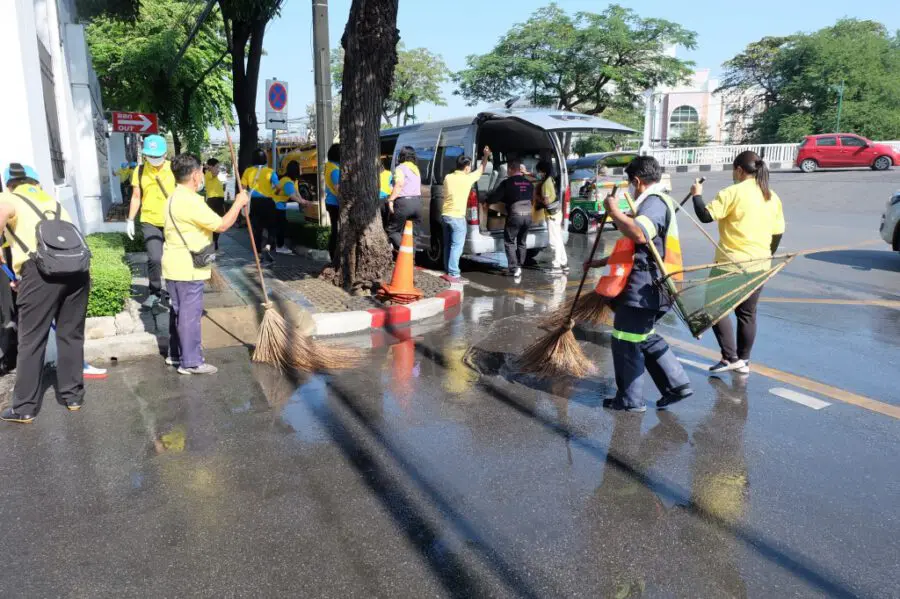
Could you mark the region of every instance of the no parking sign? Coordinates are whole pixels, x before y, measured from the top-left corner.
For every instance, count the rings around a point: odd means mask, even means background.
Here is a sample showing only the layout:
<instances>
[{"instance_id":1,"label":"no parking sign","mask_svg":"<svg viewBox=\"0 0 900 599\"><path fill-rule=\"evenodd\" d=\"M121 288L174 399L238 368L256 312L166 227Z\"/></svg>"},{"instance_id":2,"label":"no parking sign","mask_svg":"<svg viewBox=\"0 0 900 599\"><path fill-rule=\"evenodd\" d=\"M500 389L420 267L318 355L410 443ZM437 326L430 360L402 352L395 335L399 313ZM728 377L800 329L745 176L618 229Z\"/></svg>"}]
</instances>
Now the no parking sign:
<instances>
[{"instance_id":1,"label":"no parking sign","mask_svg":"<svg viewBox=\"0 0 900 599\"><path fill-rule=\"evenodd\" d=\"M284 130L288 129L288 84L285 82L271 79L266 81L266 128L270 130Z\"/></svg>"}]
</instances>

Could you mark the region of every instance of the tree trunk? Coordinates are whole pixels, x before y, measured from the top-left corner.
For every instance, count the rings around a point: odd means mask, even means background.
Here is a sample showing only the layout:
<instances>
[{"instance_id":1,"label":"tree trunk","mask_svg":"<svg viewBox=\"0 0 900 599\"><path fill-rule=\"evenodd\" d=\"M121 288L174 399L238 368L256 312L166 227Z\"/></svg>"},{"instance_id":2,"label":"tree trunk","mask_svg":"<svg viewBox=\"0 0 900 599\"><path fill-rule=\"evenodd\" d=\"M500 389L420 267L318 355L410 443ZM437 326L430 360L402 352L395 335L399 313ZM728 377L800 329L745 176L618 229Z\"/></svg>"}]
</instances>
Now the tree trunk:
<instances>
[{"instance_id":1,"label":"tree trunk","mask_svg":"<svg viewBox=\"0 0 900 599\"><path fill-rule=\"evenodd\" d=\"M384 99L390 91L397 58L398 31L396 27L398 0L353 0L342 41L345 52L340 119L341 161L341 206L339 224L340 236L337 250L332 266L321 275L348 290L383 279L391 265L391 250L380 217L381 202L378 191L379 171L375 166L380 153L380 120Z\"/></svg>"},{"instance_id":2,"label":"tree trunk","mask_svg":"<svg viewBox=\"0 0 900 599\"><path fill-rule=\"evenodd\" d=\"M177 129L173 128L172 127L171 131L175 153L176 155L181 153L182 149L182 143L178 134Z\"/></svg>"}]
</instances>

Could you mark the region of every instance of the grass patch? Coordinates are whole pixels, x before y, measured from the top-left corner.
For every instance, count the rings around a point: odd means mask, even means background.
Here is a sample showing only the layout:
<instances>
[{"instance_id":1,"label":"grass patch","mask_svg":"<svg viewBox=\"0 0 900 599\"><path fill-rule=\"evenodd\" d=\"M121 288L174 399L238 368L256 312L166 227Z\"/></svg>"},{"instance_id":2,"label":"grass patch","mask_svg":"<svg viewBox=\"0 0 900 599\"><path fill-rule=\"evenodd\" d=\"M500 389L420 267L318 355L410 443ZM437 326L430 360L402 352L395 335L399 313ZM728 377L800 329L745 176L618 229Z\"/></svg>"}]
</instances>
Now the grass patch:
<instances>
[{"instance_id":1,"label":"grass patch","mask_svg":"<svg viewBox=\"0 0 900 599\"><path fill-rule=\"evenodd\" d=\"M87 313L87 317L113 316L123 311L126 299L130 298L132 279L131 270L124 260L126 248L134 244L123 233L98 233L87 236L86 241L92 253L90 272L91 284Z\"/></svg>"}]
</instances>

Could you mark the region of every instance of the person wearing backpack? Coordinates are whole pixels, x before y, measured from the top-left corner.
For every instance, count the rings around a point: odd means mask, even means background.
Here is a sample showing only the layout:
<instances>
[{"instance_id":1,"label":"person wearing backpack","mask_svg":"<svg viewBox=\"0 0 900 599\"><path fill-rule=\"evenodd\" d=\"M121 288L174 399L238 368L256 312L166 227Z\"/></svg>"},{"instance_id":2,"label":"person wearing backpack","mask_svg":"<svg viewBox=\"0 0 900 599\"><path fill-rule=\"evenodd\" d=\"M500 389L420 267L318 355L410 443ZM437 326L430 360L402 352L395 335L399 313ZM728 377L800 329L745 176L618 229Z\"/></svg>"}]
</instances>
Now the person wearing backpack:
<instances>
[{"instance_id":1,"label":"person wearing backpack","mask_svg":"<svg viewBox=\"0 0 900 599\"><path fill-rule=\"evenodd\" d=\"M44 358L50 329L55 318L57 342L57 399L71 411L78 411L84 404L84 385L83 381L84 333L90 283L90 252L82 235L75 226L65 208L40 187L38 173L29 166L13 163L6 169L3 178L8 191L0 194L0 228L9 237L12 259L12 268L17 278L18 342L17 375L11 406L0 414L0 420L21 423L31 423L40 409L43 387Z\"/></svg>"},{"instance_id":2,"label":"person wearing backpack","mask_svg":"<svg viewBox=\"0 0 900 599\"><path fill-rule=\"evenodd\" d=\"M197 192L203 183L204 177L199 159L190 154L180 154L173 159L172 168L177 184L167 204L165 212L165 242L162 260L162 266L170 297L168 365L177 367L181 375L214 374L218 369L204 360L201 344L201 323L204 307L203 296L204 284L211 276L211 265L216 261L212 233L224 233L234 224L240 212L250 201L246 192L237 193L230 209L223 217L217 215Z\"/></svg>"},{"instance_id":3,"label":"person wearing backpack","mask_svg":"<svg viewBox=\"0 0 900 599\"><path fill-rule=\"evenodd\" d=\"M126 229L128 237L133 240L135 236L135 218L140 210L143 236L148 259L149 294L144 304L144 308L151 309L165 299L162 283L162 268L161 263L164 238L165 209L166 201L175 188L175 179L172 173L170 162L166 159L167 145L165 138L159 135L151 135L144 138L143 149L144 162L134 171L132 178L132 195Z\"/></svg>"}]
</instances>

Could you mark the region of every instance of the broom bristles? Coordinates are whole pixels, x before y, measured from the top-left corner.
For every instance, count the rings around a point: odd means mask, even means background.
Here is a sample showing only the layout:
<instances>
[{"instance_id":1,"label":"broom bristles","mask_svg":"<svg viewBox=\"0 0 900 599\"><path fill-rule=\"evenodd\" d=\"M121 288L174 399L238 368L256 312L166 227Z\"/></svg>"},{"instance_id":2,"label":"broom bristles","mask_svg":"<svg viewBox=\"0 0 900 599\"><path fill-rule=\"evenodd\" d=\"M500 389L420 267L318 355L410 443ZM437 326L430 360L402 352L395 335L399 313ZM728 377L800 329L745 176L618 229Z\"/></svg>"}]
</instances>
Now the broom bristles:
<instances>
[{"instance_id":1,"label":"broom bristles","mask_svg":"<svg viewBox=\"0 0 900 599\"><path fill-rule=\"evenodd\" d=\"M519 358L517 364L520 371L533 374L540 378L549 378L561 376L570 376L578 378L582 378L596 370L593 365L584 353L573 333L570 321L565 325L539 339L525 350Z\"/></svg>"},{"instance_id":2,"label":"broom bristles","mask_svg":"<svg viewBox=\"0 0 900 599\"><path fill-rule=\"evenodd\" d=\"M552 330L564 327L570 318L577 323L583 323L591 326L610 325L612 321L613 311L608 298L593 291L581 295L573 309L573 298L567 301L542 321L539 327L545 330Z\"/></svg>"},{"instance_id":3,"label":"broom bristles","mask_svg":"<svg viewBox=\"0 0 900 599\"><path fill-rule=\"evenodd\" d=\"M211 275L208 282L211 290L215 292L221 292L227 290L229 286L225 279L216 267L211 267Z\"/></svg>"},{"instance_id":4,"label":"broom bristles","mask_svg":"<svg viewBox=\"0 0 900 599\"><path fill-rule=\"evenodd\" d=\"M362 360L362 355L359 349L325 345L295 331L290 331L291 327L281 314L276 311L273 304L268 304L266 308L259 330L256 347L252 357L253 361L271 364L283 370L294 370L304 372L311 372L352 368L358 365Z\"/></svg>"}]
</instances>

